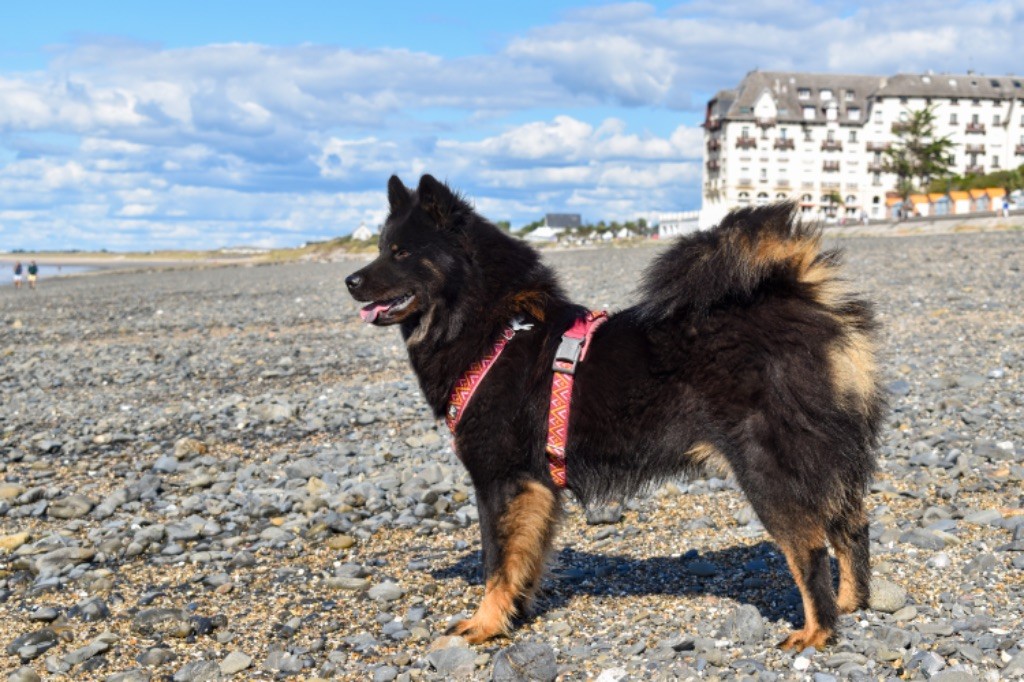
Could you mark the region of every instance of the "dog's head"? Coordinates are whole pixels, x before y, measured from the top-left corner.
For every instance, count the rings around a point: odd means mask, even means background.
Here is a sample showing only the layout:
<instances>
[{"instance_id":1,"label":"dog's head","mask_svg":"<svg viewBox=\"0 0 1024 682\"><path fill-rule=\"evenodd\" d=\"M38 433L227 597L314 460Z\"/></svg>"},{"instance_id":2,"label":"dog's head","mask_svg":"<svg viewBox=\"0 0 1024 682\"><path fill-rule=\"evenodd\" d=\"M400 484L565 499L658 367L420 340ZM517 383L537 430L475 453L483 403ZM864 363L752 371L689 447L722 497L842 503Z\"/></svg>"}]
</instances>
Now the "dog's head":
<instances>
[{"instance_id":1,"label":"dog's head","mask_svg":"<svg viewBox=\"0 0 1024 682\"><path fill-rule=\"evenodd\" d=\"M415 191L404 186L397 176L392 176L388 184L390 213L381 231L378 257L368 265L347 277L345 281L352 296L358 301L369 303L359 312L364 321L381 327L403 322L416 323L416 317L426 313L453 295L451 290L461 278L465 265L458 235L472 209L444 184L429 175L424 175Z\"/></svg>"}]
</instances>

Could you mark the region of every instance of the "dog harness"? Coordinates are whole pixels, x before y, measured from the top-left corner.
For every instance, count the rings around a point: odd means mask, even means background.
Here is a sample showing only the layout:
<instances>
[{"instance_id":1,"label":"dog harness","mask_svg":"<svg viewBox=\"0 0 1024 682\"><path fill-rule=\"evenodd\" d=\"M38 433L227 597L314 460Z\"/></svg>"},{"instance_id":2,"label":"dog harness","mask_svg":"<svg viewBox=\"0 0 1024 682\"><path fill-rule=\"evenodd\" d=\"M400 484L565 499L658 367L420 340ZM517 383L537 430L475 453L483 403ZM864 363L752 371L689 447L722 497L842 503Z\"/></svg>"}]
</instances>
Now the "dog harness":
<instances>
[{"instance_id":1,"label":"dog harness","mask_svg":"<svg viewBox=\"0 0 1024 682\"><path fill-rule=\"evenodd\" d=\"M566 487L566 462L565 455L573 385L576 368L585 358L591 337L599 326L607 320L607 313L590 311L585 316L576 319L571 327L563 334L552 365L553 373L551 397L549 407L546 450L551 478L558 488ZM477 388L516 332L522 329L530 329L533 325L525 325L514 319L486 356L471 365L458 381L452 391L446 416L446 424L453 435Z\"/></svg>"}]
</instances>

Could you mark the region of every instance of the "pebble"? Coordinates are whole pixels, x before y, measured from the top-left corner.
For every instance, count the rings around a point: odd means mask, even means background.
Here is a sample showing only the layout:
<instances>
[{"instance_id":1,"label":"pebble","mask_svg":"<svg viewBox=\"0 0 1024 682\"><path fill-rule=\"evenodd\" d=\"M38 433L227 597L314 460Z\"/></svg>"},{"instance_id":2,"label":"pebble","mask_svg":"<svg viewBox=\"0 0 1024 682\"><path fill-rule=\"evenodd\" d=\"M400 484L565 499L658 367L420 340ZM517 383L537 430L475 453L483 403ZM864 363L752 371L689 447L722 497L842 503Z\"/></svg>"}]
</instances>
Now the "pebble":
<instances>
[{"instance_id":1,"label":"pebble","mask_svg":"<svg viewBox=\"0 0 1024 682\"><path fill-rule=\"evenodd\" d=\"M500 651L495 658L492 679L496 682L552 682L558 674L555 652L550 645L532 640L523 640Z\"/></svg>"},{"instance_id":2,"label":"pebble","mask_svg":"<svg viewBox=\"0 0 1024 682\"><path fill-rule=\"evenodd\" d=\"M253 661L252 657L240 651L232 651L220 662L219 667L221 672L226 675L232 675L249 668Z\"/></svg>"},{"instance_id":3,"label":"pebble","mask_svg":"<svg viewBox=\"0 0 1024 682\"><path fill-rule=\"evenodd\" d=\"M879 578L872 578L870 585L870 591L869 608L885 613L895 613L906 605L907 593L904 588L890 581Z\"/></svg>"}]
</instances>

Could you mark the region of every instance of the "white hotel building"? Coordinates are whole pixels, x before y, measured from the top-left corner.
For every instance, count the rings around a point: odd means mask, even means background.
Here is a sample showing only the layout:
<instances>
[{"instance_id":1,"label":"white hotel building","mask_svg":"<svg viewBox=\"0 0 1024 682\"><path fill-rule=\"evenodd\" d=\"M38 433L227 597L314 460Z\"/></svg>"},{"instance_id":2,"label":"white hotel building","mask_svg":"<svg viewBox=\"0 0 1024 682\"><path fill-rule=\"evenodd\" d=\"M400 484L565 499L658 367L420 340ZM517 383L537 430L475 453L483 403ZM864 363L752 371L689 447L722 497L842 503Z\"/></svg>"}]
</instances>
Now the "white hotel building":
<instances>
[{"instance_id":1,"label":"white hotel building","mask_svg":"<svg viewBox=\"0 0 1024 682\"><path fill-rule=\"evenodd\" d=\"M1012 169L1024 162L1024 77L932 74L902 74L890 77L753 71L734 89L720 91L706 106L701 228L717 224L731 208L785 199L796 199L803 213L818 218L840 217L881 219L886 217L886 193L895 190L896 176L882 172L883 150L899 139L893 131L915 111L934 105L936 134L953 140L954 173L960 174ZM837 193L843 204L833 203Z\"/></svg>"}]
</instances>

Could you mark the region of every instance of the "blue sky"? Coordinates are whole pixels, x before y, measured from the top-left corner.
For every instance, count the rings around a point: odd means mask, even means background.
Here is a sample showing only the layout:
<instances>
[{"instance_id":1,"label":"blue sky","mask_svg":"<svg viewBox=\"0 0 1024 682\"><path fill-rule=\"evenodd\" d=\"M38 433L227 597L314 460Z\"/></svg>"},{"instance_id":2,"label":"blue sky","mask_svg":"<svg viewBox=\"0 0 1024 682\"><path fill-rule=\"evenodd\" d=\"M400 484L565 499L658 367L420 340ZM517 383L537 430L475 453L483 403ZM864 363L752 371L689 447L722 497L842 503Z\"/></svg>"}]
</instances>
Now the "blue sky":
<instances>
[{"instance_id":1,"label":"blue sky","mask_svg":"<svg viewBox=\"0 0 1024 682\"><path fill-rule=\"evenodd\" d=\"M698 0L681 3L538 2L495 3L230 2L76 2L22 3L4 8L0 33L0 249L108 249L207 248L229 245L289 246L350 232L362 222L377 225L385 215L385 182L395 172L411 185L425 171L450 181L491 218L521 225L549 211L580 212L586 220L629 219L648 211L699 208L701 121L708 96L736 84L750 69L879 74L926 71L1004 74L1024 68L1024 0L997 2L826 2L767 0L756 4Z\"/></svg>"}]
</instances>

